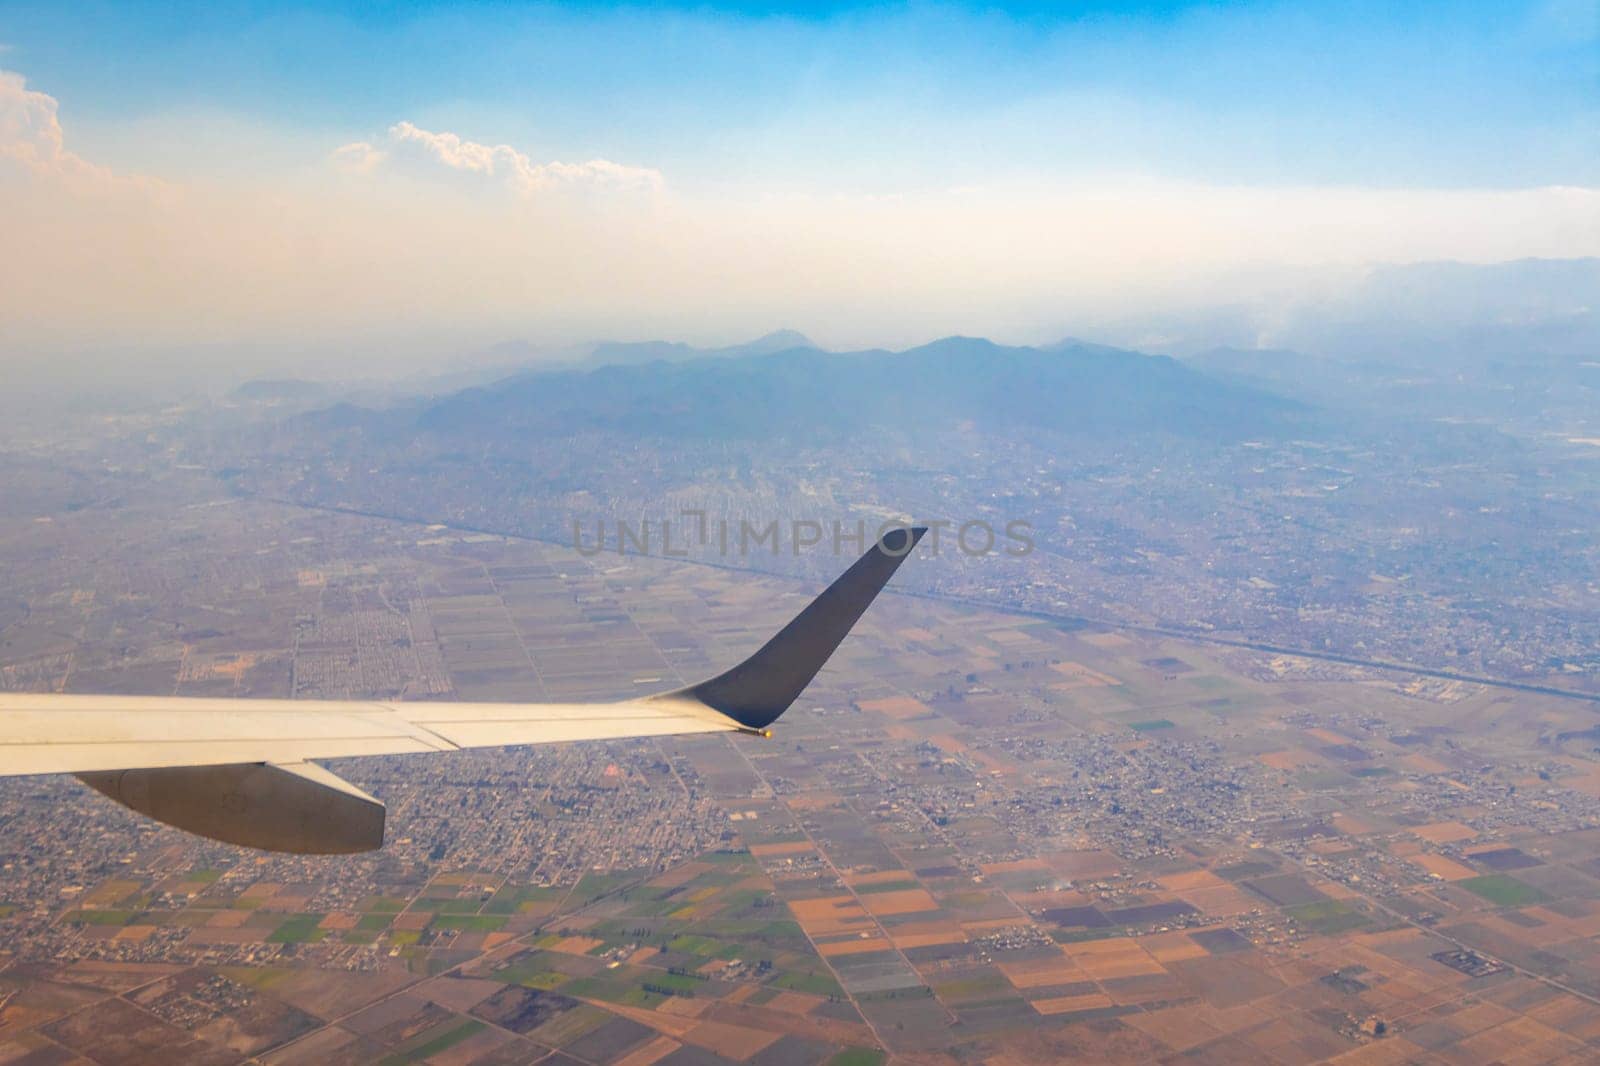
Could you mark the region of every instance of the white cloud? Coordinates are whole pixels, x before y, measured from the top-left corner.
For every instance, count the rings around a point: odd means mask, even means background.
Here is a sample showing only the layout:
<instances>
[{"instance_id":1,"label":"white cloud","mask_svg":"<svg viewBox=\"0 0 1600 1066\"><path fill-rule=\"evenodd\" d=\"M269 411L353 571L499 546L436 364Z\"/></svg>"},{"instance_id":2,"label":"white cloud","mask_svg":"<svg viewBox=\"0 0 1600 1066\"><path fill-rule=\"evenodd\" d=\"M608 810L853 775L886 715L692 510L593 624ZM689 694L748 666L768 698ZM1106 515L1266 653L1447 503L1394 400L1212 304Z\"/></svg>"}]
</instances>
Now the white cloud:
<instances>
[{"instance_id":1,"label":"white cloud","mask_svg":"<svg viewBox=\"0 0 1600 1066\"><path fill-rule=\"evenodd\" d=\"M90 163L66 149L63 133L58 117L58 104L54 98L44 93L28 89L24 78L18 73L0 70L0 162L35 177L96 181L111 180L110 171Z\"/></svg>"},{"instance_id":2,"label":"white cloud","mask_svg":"<svg viewBox=\"0 0 1600 1066\"><path fill-rule=\"evenodd\" d=\"M48 94L28 88L23 75L0 68L0 179L13 178L64 188L77 193L131 192L139 195L165 192L163 183L140 175L120 174L68 150L58 114L58 101Z\"/></svg>"},{"instance_id":3,"label":"white cloud","mask_svg":"<svg viewBox=\"0 0 1600 1066\"><path fill-rule=\"evenodd\" d=\"M658 191L664 183L660 171L598 159L577 163L555 161L540 163L509 145L489 145L467 140L449 131L433 132L403 120L390 128L382 143L356 142L336 148L332 159L341 170L372 174L386 167L417 175L454 175L486 185L501 187L523 196L561 187L600 187Z\"/></svg>"}]
</instances>

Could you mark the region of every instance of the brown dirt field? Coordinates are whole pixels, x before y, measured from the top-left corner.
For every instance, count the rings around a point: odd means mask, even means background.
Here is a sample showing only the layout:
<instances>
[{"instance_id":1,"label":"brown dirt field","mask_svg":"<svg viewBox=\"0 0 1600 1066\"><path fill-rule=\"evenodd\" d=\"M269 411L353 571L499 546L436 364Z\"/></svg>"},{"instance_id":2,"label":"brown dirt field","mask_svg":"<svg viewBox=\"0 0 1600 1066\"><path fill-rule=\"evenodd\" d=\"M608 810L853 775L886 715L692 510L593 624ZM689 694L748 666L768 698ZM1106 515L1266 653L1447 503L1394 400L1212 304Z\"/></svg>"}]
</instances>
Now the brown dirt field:
<instances>
[{"instance_id":1,"label":"brown dirt field","mask_svg":"<svg viewBox=\"0 0 1600 1066\"><path fill-rule=\"evenodd\" d=\"M749 849L752 855L758 857L779 857L799 854L814 851L813 845L807 840L751 845Z\"/></svg>"},{"instance_id":2,"label":"brown dirt field","mask_svg":"<svg viewBox=\"0 0 1600 1066\"><path fill-rule=\"evenodd\" d=\"M1164 1044L1175 1051L1183 1052L1221 1036L1222 1032L1199 1018L1197 1007L1176 1007L1147 1013L1128 1015L1122 1020L1127 1024Z\"/></svg>"},{"instance_id":3,"label":"brown dirt field","mask_svg":"<svg viewBox=\"0 0 1600 1066\"><path fill-rule=\"evenodd\" d=\"M797 1015L804 1015L809 1013L825 1001L820 997L792 991L785 991L780 993L766 1004L767 1008Z\"/></svg>"},{"instance_id":4,"label":"brown dirt field","mask_svg":"<svg viewBox=\"0 0 1600 1066\"><path fill-rule=\"evenodd\" d=\"M1570 927L1575 936L1592 937L1600 936L1600 914L1592 914L1583 918L1571 920Z\"/></svg>"},{"instance_id":5,"label":"brown dirt field","mask_svg":"<svg viewBox=\"0 0 1600 1066\"><path fill-rule=\"evenodd\" d=\"M677 1050L682 1044L664 1035L656 1038L617 1061L615 1066L649 1066Z\"/></svg>"},{"instance_id":6,"label":"brown dirt field","mask_svg":"<svg viewBox=\"0 0 1600 1066\"><path fill-rule=\"evenodd\" d=\"M1471 1003L1449 1015L1450 1025L1468 1034L1475 1034L1510 1022L1519 1017L1516 1013L1496 1004L1485 1002Z\"/></svg>"},{"instance_id":7,"label":"brown dirt field","mask_svg":"<svg viewBox=\"0 0 1600 1066\"><path fill-rule=\"evenodd\" d=\"M1257 757L1259 761L1270 768L1287 771L1304 767L1321 765L1324 761L1321 757L1303 749L1287 749L1279 751L1264 753Z\"/></svg>"},{"instance_id":8,"label":"brown dirt field","mask_svg":"<svg viewBox=\"0 0 1600 1066\"><path fill-rule=\"evenodd\" d=\"M1260 1051L1264 1059L1274 1062L1321 1061L1330 1055L1349 1049L1356 1041L1336 1035L1320 1023L1299 1013L1287 1013L1266 1025L1241 1036L1245 1041Z\"/></svg>"},{"instance_id":9,"label":"brown dirt field","mask_svg":"<svg viewBox=\"0 0 1600 1066\"><path fill-rule=\"evenodd\" d=\"M236 929L212 929L205 926L193 931L187 941L191 945L236 944L260 943L270 930L240 928Z\"/></svg>"},{"instance_id":10,"label":"brown dirt field","mask_svg":"<svg viewBox=\"0 0 1600 1066\"><path fill-rule=\"evenodd\" d=\"M951 922L922 922L897 926L888 931L891 939L898 948L911 948L965 942L967 937L958 924Z\"/></svg>"},{"instance_id":11,"label":"brown dirt field","mask_svg":"<svg viewBox=\"0 0 1600 1066\"><path fill-rule=\"evenodd\" d=\"M875 1043L870 1028L859 1022L847 1022L811 1014L797 1015L760 1007L730 1004L725 1001L713 1009L714 1020L777 1035L787 1032L809 1039L844 1045Z\"/></svg>"},{"instance_id":12,"label":"brown dirt field","mask_svg":"<svg viewBox=\"0 0 1600 1066\"><path fill-rule=\"evenodd\" d=\"M1526 1012L1526 1016L1577 1039L1588 1041L1600 1036L1600 1008L1571 996L1562 995Z\"/></svg>"},{"instance_id":13,"label":"brown dirt field","mask_svg":"<svg viewBox=\"0 0 1600 1066\"><path fill-rule=\"evenodd\" d=\"M271 995L318 1017L329 1018L341 1017L384 997L415 980L414 975L398 969L374 974L353 974L335 971L297 970L291 972L283 982L272 986Z\"/></svg>"},{"instance_id":14,"label":"brown dirt field","mask_svg":"<svg viewBox=\"0 0 1600 1066\"><path fill-rule=\"evenodd\" d=\"M1179 898L1194 906L1207 915L1224 916L1243 913L1264 907L1265 903L1231 884L1223 887L1200 889L1179 893Z\"/></svg>"},{"instance_id":15,"label":"brown dirt field","mask_svg":"<svg viewBox=\"0 0 1600 1066\"><path fill-rule=\"evenodd\" d=\"M869 937L817 944L817 951L822 956L828 958L887 951L891 950L890 942L880 937Z\"/></svg>"},{"instance_id":16,"label":"brown dirt field","mask_svg":"<svg viewBox=\"0 0 1600 1066\"><path fill-rule=\"evenodd\" d=\"M1106 649L1126 647L1134 642L1130 638L1116 633L1097 633L1082 635L1078 638L1091 645Z\"/></svg>"},{"instance_id":17,"label":"brown dirt field","mask_svg":"<svg viewBox=\"0 0 1600 1066\"><path fill-rule=\"evenodd\" d=\"M66 967L62 972L70 976L74 984L84 984L120 993L181 972L185 967L175 964L123 962L104 960L81 960Z\"/></svg>"},{"instance_id":18,"label":"brown dirt field","mask_svg":"<svg viewBox=\"0 0 1600 1066\"><path fill-rule=\"evenodd\" d=\"M871 872L846 877L846 882L853 887L917 879L910 871L901 869Z\"/></svg>"},{"instance_id":19,"label":"brown dirt field","mask_svg":"<svg viewBox=\"0 0 1600 1066\"><path fill-rule=\"evenodd\" d=\"M1071 983L1085 979L1087 975L1070 960L1063 955L1060 959L1050 958L1014 963L998 963L997 967L1012 985L1020 990Z\"/></svg>"},{"instance_id":20,"label":"brown dirt field","mask_svg":"<svg viewBox=\"0 0 1600 1066\"><path fill-rule=\"evenodd\" d=\"M1418 1045L1399 1037L1392 1037L1378 1042L1374 1042L1327 1060L1330 1066L1409 1066L1414 1063L1427 1061L1428 1054Z\"/></svg>"},{"instance_id":21,"label":"brown dirt field","mask_svg":"<svg viewBox=\"0 0 1600 1066\"><path fill-rule=\"evenodd\" d=\"M1174 932L1138 938L1137 943L1159 963L1175 961L1183 959L1204 957L1209 953L1185 933Z\"/></svg>"},{"instance_id":22,"label":"brown dirt field","mask_svg":"<svg viewBox=\"0 0 1600 1066\"><path fill-rule=\"evenodd\" d=\"M1141 950L1131 954L1096 956L1076 959L1083 971L1093 978L1100 980L1167 973L1166 968L1147 953Z\"/></svg>"},{"instance_id":23,"label":"brown dirt field","mask_svg":"<svg viewBox=\"0 0 1600 1066\"><path fill-rule=\"evenodd\" d=\"M141 886L137 880L124 880L119 877L114 877L103 884L97 885L88 892L84 893L82 903L77 905L85 908L97 908L116 901L137 892ZM250 888L246 888L245 893L250 893Z\"/></svg>"},{"instance_id":24,"label":"brown dirt field","mask_svg":"<svg viewBox=\"0 0 1600 1066\"><path fill-rule=\"evenodd\" d=\"M1013 892L1009 894L1012 900L1020 906L1030 910L1039 910L1062 907L1086 906L1093 902L1089 896L1073 890L1047 891L1035 892Z\"/></svg>"},{"instance_id":25,"label":"brown dirt field","mask_svg":"<svg viewBox=\"0 0 1600 1066\"><path fill-rule=\"evenodd\" d=\"M873 914L879 917L938 910L938 904L925 889L918 888L867 894L860 897L862 904Z\"/></svg>"},{"instance_id":26,"label":"brown dirt field","mask_svg":"<svg viewBox=\"0 0 1600 1066\"><path fill-rule=\"evenodd\" d=\"M872 918L864 915L858 918L847 918L836 920L822 920L801 922L804 931L813 938L849 933L876 932L876 924Z\"/></svg>"},{"instance_id":27,"label":"brown dirt field","mask_svg":"<svg viewBox=\"0 0 1600 1066\"><path fill-rule=\"evenodd\" d=\"M319 924L320 928L330 930L346 930L355 928L359 920L359 916L355 914L346 912L333 912L326 915Z\"/></svg>"},{"instance_id":28,"label":"brown dirt field","mask_svg":"<svg viewBox=\"0 0 1600 1066\"><path fill-rule=\"evenodd\" d=\"M803 922L815 920L833 920L863 916L863 912L853 896L841 896L789 901L788 906L797 919Z\"/></svg>"},{"instance_id":29,"label":"brown dirt field","mask_svg":"<svg viewBox=\"0 0 1600 1066\"><path fill-rule=\"evenodd\" d=\"M685 1040L737 1061L748 1059L779 1039L783 1033L752 1028L715 1021L706 1021L688 1033Z\"/></svg>"},{"instance_id":30,"label":"brown dirt field","mask_svg":"<svg viewBox=\"0 0 1600 1066\"><path fill-rule=\"evenodd\" d=\"M1048 869L1064 876L1076 879L1105 877L1118 875L1123 869L1123 861L1112 852L1094 848L1079 848L1044 854L1042 858Z\"/></svg>"},{"instance_id":31,"label":"brown dirt field","mask_svg":"<svg viewBox=\"0 0 1600 1066\"><path fill-rule=\"evenodd\" d=\"M572 936L557 941L550 946L548 950L573 955L585 955L591 950L601 945L605 942L599 939L577 936Z\"/></svg>"},{"instance_id":32,"label":"brown dirt field","mask_svg":"<svg viewBox=\"0 0 1600 1066\"><path fill-rule=\"evenodd\" d=\"M843 808L847 805L838 793L824 790L816 790L792 795L787 798L787 805L794 810L821 810L831 808Z\"/></svg>"},{"instance_id":33,"label":"brown dirt field","mask_svg":"<svg viewBox=\"0 0 1600 1066\"><path fill-rule=\"evenodd\" d=\"M1185 1000L1192 996L1192 990L1180 979L1169 972L1158 974L1109 979L1101 985L1116 1005L1138 1005Z\"/></svg>"},{"instance_id":34,"label":"brown dirt field","mask_svg":"<svg viewBox=\"0 0 1600 1066\"><path fill-rule=\"evenodd\" d=\"M899 696L860 702L859 707L864 711L880 714L895 720L903 720L928 716L934 713L925 704L911 697Z\"/></svg>"},{"instance_id":35,"label":"brown dirt field","mask_svg":"<svg viewBox=\"0 0 1600 1066\"><path fill-rule=\"evenodd\" d=\"M1334 827L1340 832L1346 835L1357 836L1363 835L1373 832L1375 827L1359 818L1341 812L1333 816L1331 820Z\"/></svg>"},{"instance_id":36,"label":"brown dirt field","mask_svg":"<svg viewBox=\"0 0 1600 1066\"><path fill-rule=\"evenodd\" d=\"M186 659L180 671L179 681L201 681L219 677L230 678L236 681L245 673L256 666L260 657L254 654L242 653L226 661L203 658L198 660Z\"/></svg>"},{"instance_id":37,"label":"brown dirt field","mask_svg":"<svg viewBox=\"0 0 1600 1066\"><path fill-rule=\"evenodd\" d=\"M1195 870L1157 878L1157 883L1170 892L1177 893L1194 889L1228 887L1230 883L1219 876L1207 870Z\"/></svg>"},{"instance_id":38,"label":"brown dirt field","mask_svg":"<svg viewBox=\"0 0 1600 1066\"><path fill-rule=\"evenodd\" d=\"M1050 669L1069 679L1065 686L1069 688L1117 686L1122 684L1117 678L1094 670L1082 664L1071 661L1051 664ZM1059 684L1051 687L1059 688L1064 687Z\"/></svg>"},{"instance_id":39,"label":"brown dirt field","mask_svg":"<svg viewBox=\"0 0 1600 1066\"><path fill-rule=\"evenodd\" d=\"M1281 1008L1268 997L1232 1007L1221 1008L1207 1004L1196 1007L1198 1016L1204 1023L1225 1033L1232 1034L1270 1022Z\"/></svg>"},{"instance_id":40,"label":"brown dirt field","mask_svg":"<svg viewBox=\"0 0 1600 1066\"><path fill-rule=\"evenodd\" d=\"M430 1000L454 1011L467 1011L492 995L503 990L506 986L500 982L484 979L441 977L427 982L419 988Z\"/></svg>"},{"instance_id":41,"label":"brown dirt field","mask_svg":"<svg viewBox=\"0 0 1600 1066\"><path fill-rule=\"evenodd\" d=\"M1558 1055L1570 1054L1583 1049L1583 1045L1530 1019L1519 1018L1457 1042L1451 1049L1455 1057L1466 1061L1507 1063L1516 1062L1550 1062Z\"/></svg>"},{"instance_id":42,"label":"brown dirt field","mask_svg":"<svg viewBox=\"0 0 1600 1066\"><path fill-rule=\"evenodd\" d=\"M1049 1015L1108 1007L1112 1005L1111 999L1102 993L1090 993L1081 995L1062 997L1032 1001L1031 1006L1042 1015Z\"/></svg>"},{"instance_id":43,"label":"brown dirt field","mask_svg":"<svg viewBox=\"0 0 1600 1066\"><path fill-rule=\"evenodd\" d=\"M1476 831L1461 823L1447 821L1416 827L1410 830L1413 835L1433 843L1451 843L1474 838L1478 835Z\"/></svg>"},{"instance_id":44,"label":"brown dirt field","mask_svg":"<svg viewBox=\"0 0 1600 1066\"><path fill-rule=\"evenodd\" d=\"M680 1039L690 1030L700 1024L699 1018L709 1007L708 1001L688 999L684 997L672 997L657 1010L613 1004L605 1005L611 1012L639 1023L671 1037ZM684 1006L692 1007L695 1013L685 1015ZM669 1005L675 1009L668 1010Z\"/></svg>"},{"instance_id":45,"label":"brown dirt field","mask_svg":"<svg viewBox=\"0 0 1600 1066\"><path fill-rule=\"evenodd\" d=\"M1430 873L1451 882L1477 876L1477 871L1469 867L1442 856L1430 854L1423 854L1412 857L1411 862Z\"/></svg>"},{"instance_id":46,"label":"brown dirt field","mask_svg":"<svg viewBox=\"0 0 1600 1066\"><path fill-rule=\"evenodd\" d=\"M1450 772L1451 768L1425 755L1418 753L1414 753L1397 760L1402 764L1422 774L1441 774Z\"/></svg>"}]
</instances>

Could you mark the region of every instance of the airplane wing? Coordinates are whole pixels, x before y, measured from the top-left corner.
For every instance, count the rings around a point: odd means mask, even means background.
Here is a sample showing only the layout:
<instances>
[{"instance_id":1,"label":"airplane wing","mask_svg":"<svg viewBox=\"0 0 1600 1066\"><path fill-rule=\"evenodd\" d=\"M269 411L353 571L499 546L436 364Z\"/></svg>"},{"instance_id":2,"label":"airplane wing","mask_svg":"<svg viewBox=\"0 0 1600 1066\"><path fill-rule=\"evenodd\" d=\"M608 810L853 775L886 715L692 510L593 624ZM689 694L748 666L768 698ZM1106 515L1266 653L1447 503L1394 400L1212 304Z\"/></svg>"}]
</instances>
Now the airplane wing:
<instances>
[{"instance_id":1,"label":"airplane wing","mask_svg":"<svg viewBox=\"0 0 1600 1066\"><path fill-rule=\"evenodd\" d=\"M773 639L746 661L706 682L650 697L603 704L280 700L0 693L0 776L70 772L110 797L153 818L216 839L272 850L330 854L381 847L384 817L382 804L309 760L729 731L761 733L796 699L925 532L924 528L891 530Z\"/></svg>"}]
</instances>

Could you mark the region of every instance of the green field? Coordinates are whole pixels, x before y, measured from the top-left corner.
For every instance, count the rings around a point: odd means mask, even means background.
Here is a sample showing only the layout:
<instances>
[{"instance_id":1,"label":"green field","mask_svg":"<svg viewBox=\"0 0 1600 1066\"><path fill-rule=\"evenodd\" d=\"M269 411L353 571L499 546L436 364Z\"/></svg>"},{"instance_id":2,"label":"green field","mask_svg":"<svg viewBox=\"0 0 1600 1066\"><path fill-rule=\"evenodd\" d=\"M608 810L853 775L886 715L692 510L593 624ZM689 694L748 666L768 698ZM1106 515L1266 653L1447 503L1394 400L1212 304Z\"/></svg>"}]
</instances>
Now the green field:
<instances>
[{"instance_id":1,"label":"green field","mask_svg":"<svg viewBox=\"0 0 1600 1066\"><path fill-rule=\"evenodd\" d=\"M433 928L463 931L486 932L499 931L509 919L504 915L440 914L431 923Z\"/></svg>"},{"instance_id":2,"label":"green field","mask_svg":"<svg viewBox=\"0 0 1600 1066\"><path fill-rule=\"evenodd\" d=\"M1350 931L1367 925L1370 921L1366 916L1346 903L1336 900L1327 900L1286 908L1284 912L1293 917L1300 926L1312 932L1325 935L1331 935Z\"/></svg>"},{"instance_id":3,"label":"green field","mask_svg":"<svg viewBox=\"0 0 1600 1066\"><path fill-rule=\"evenodd\" d=\"M775 986L787 990L825 996L841 994L842 990L833 978L822 974L789 972L780 975L769 983Z\"/></svg>"},{"instance_id":4,"label":"green field","mask_svg":"<svg viewBox=\"0 0 1600 1066\"><path fill-rule=\"evenodd\" d=\"M1499 906L1520 906L1547 901L1550 897L1535 887L1505 874L1491 874L1459 881L1459 886Z\"/></svg>"},{"instance_id":5,"label":"green field","mask_svg":"<svg viewBox=\"0 0 1600 1066\"><path fill-rule=\"evenodd\" d=\"M1156 719L1130 723L1130 727L1137 732L1144 732L1175 728L1175 723L1167 719Z\"/></svg>"},{"instance_id":6,"label":"green field","mask_svg":"<svg viewBox=\"0 0 1600 1066\"><path fill-rule=\"evenodd\" d=\"M885 1060L885 1054L882 1050L861 1048L849 1048L840 1052L829 1061L828 1066L880 1066Z\"/></svg>"},{"instance_id":7,"label":"green field","mask_svg":"<svg viewBox=\"0 0 1600 1066\"><path fill-rule=\"evenodd\" d=\"M298 943L319 941L327 935L327 931L318 928L324 916L320 914L301 914L292 917L278 926L267 938L269 942L280 943Z\"/></svg>"}]
</instances>

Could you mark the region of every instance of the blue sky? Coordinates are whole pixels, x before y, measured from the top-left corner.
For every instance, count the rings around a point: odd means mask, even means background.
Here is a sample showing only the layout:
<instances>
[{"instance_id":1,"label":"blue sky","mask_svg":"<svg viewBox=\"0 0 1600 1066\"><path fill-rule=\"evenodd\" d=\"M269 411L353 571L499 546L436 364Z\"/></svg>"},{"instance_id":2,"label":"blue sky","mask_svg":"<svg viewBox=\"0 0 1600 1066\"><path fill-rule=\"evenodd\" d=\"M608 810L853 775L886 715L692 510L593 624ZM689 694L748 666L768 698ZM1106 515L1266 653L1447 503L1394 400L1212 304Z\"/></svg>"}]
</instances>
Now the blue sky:
<instances>
[{"instance_id":1,"label":"blue sky","mask_svg":"<svg viewBox=\"0 0 1600 1066\"><path fill-rule=\"evenodd\" d=\"M1590 2L1377 4L1357 2L1281 4L595 4L184 5L0 4L4 63L62 101L87 138L128 119L205 110L285 130L357 136L405 119L554 154L632 156L684 174L811 180L823 172L852 187L971 181L982 174L1128 172L1225 182L1463 186L1595 183L1600 166L1600 51Z\"/></svg>"},{"instance_id":2,"label":"blue sky","mask_svg":"<svg viewBox=\"0 0 1600 1066\"><path fill-rule=\"evenodd\" d=\"M0 256L0 354L177 345L314 351L446 347L525 336L548 341L658 335L721 343L785 324L840 345L893 344L959 330L1028 342L1121 316L1275 302L1376 263L1600 255L1600 6L1592 0L1422 3L734 4L65 4L0 1L0 222L21 252Z\"/></svg>"}]
</instances>

